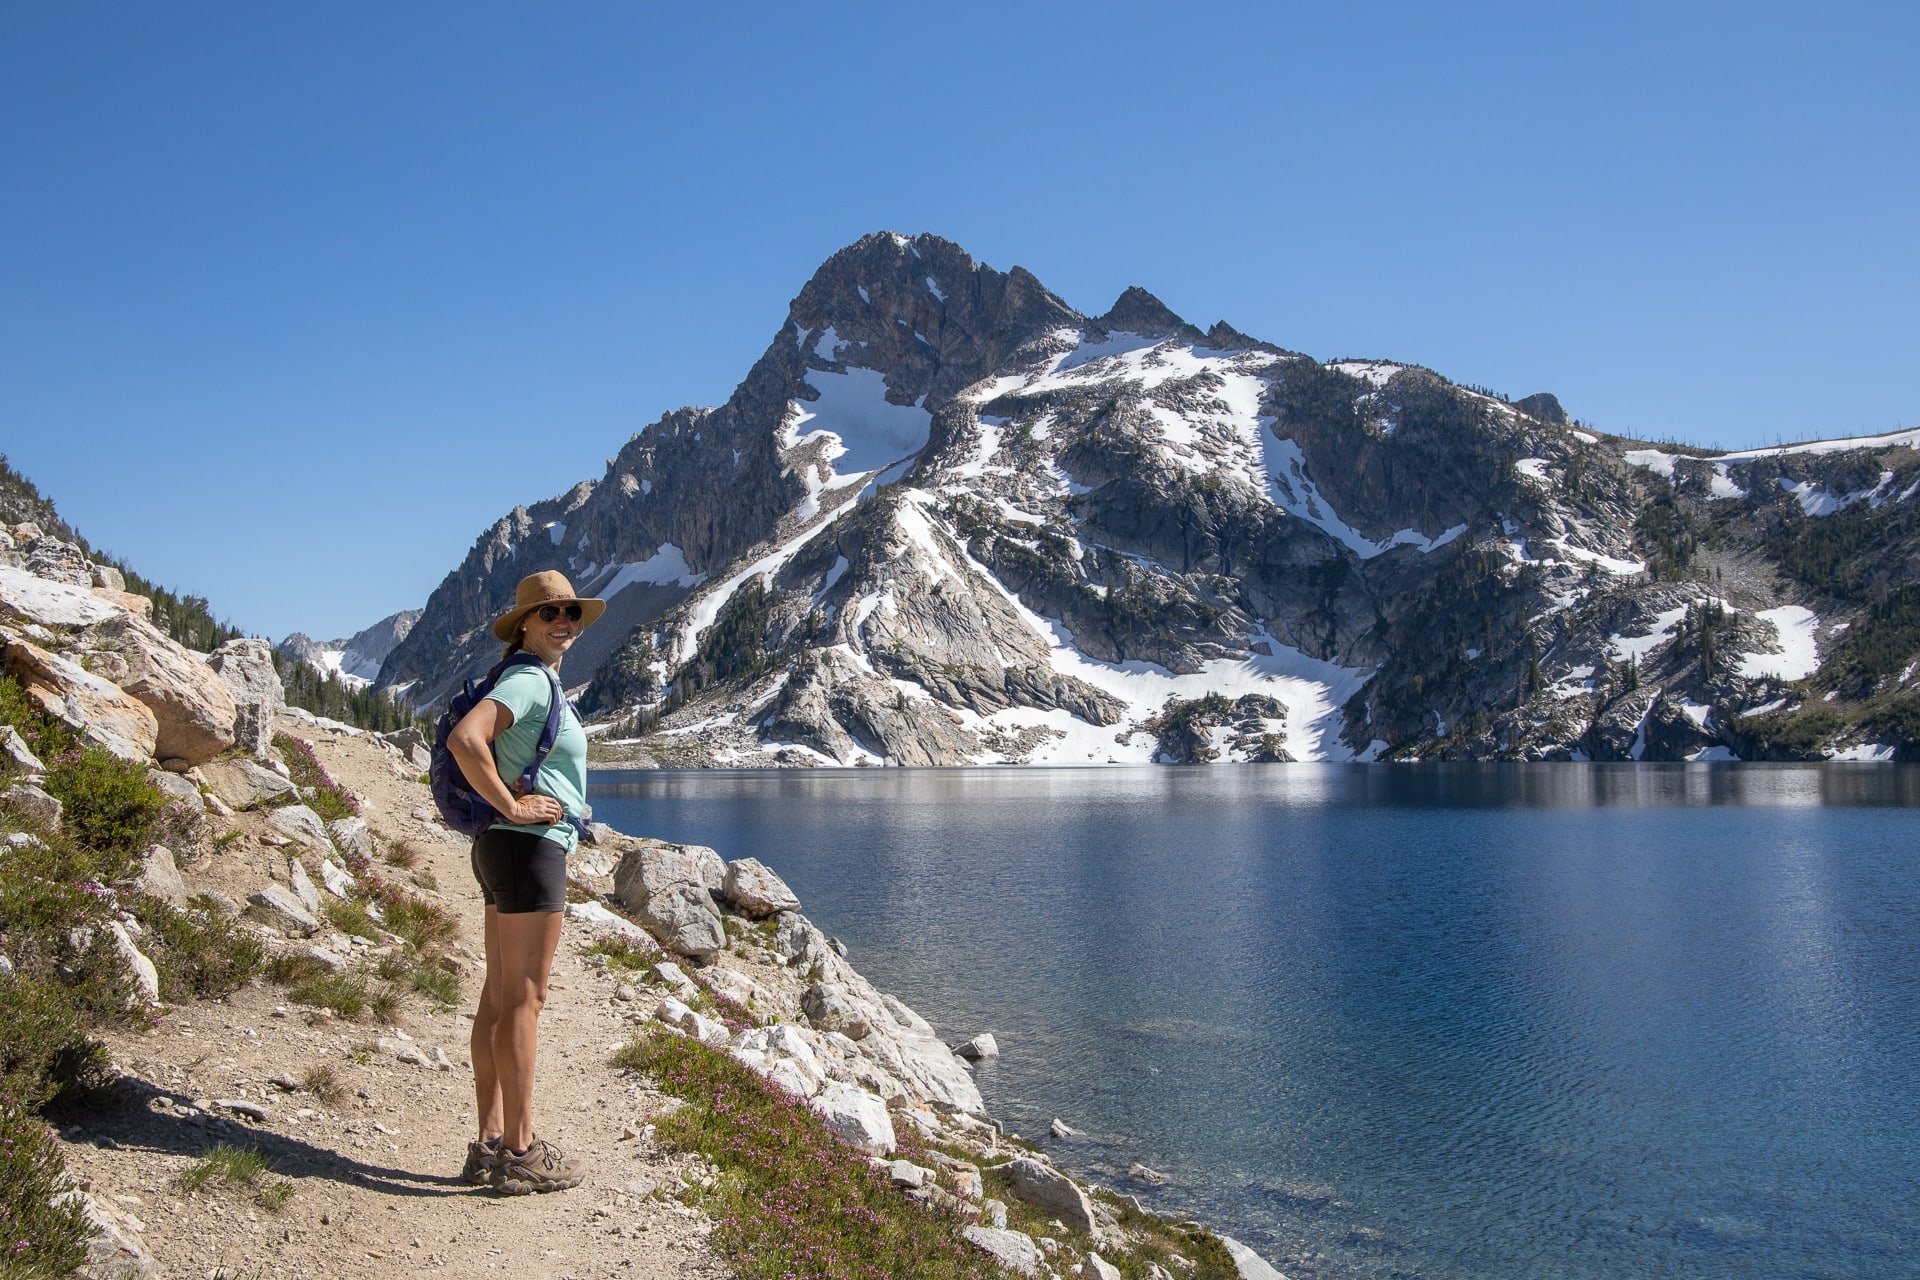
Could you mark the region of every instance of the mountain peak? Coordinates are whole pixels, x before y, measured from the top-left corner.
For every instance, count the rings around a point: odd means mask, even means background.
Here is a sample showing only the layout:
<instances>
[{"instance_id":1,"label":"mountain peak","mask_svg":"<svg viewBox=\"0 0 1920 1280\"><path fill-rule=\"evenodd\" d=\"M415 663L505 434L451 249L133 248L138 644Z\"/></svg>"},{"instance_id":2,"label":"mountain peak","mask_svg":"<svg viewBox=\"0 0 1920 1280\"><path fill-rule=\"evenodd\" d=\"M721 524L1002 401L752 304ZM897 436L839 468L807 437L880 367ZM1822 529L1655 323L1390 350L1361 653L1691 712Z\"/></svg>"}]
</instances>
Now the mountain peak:
<instances>
[{"instance_id":1,"label":"mountain peak","mask_svg":"<svg viewBox=\"0 0 1920 1280\"><path fill-rule=\"evenodd\" d=\"M1150 292L1138 286L1128 286L1108 311L1094 322L1110 332L1118 331L1133 332L1151 336L1179 336L1199 341L1204 335L1181 318Z\"/></svg>"}]
</instances>

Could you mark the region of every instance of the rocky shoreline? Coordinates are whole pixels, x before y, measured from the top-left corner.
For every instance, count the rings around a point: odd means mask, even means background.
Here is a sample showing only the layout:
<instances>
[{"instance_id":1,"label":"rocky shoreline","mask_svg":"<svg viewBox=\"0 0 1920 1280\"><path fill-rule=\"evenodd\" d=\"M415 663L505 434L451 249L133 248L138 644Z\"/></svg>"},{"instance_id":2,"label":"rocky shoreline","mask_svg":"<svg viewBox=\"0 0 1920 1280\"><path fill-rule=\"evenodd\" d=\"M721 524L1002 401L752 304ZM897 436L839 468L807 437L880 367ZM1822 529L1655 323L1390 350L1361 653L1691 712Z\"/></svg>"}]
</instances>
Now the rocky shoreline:
<instances>
[{"instance_id":1,"label":"rocky shoreline","mask_svg":"<svg viewBox=\"0 0 1920 1280\"><path fill-rule=\"evenodd\" d=\"M106 889L234 918L262 944L269 971L323 980L282 991L261 978L216 1001L168 1005L131 914L112 932L148 1013L134 1028L104 1035L119 1079L102 1105L53 1117L60 1150L96 1234L91 1275L205 1275L243 1262L258 1275L398 1276L427 1267L463 1268L460 1245L489 1239L487 1266L546 1267L566 1255L578 1274L723 1275L698 1195L715 1177L696 1155L654 1143L651 1120L677 1105L640 1073L612 1069L607 1055L622 1036L684 1036L731 1055L810 1109L905 1195L951 1215L980 1258L1030 1276L1277 1276L1251 1251L1194 1223L1165 1223L1117 1193L1075 1181L988 1116L968 1060L999 1051L988 1036L951 1047L924 1018L862 977L769 867L597 826L598 845L581 848L543 1038L541 1095L555 1133L589 1159L591 1191L533 1217L486 1194L448 1192L471 1106L465 1095L467 1004L481 967L477 895L466 872L465 841L440 824L421 779L426 750L416 731L377 735L284 706L265 642L239 639L205 655L169 641L110 569L31 526L13 526L0 550L0 662L41 712L130 763L194 820L189 845L151 848L137 881ZM195 1160L226 1145L260 1151L286 1180L280 1208L191 1184ZM0 810L57 830L62 805L37 783L45 768L13 734L0 767ZM401 933L397 905L439 924L432 949ZM370 1014L310 993L344 988L370 995ZM412 971L424 1003L398 985L408 966L428 961L454 984Z\"/></svg>"}]
</instances>

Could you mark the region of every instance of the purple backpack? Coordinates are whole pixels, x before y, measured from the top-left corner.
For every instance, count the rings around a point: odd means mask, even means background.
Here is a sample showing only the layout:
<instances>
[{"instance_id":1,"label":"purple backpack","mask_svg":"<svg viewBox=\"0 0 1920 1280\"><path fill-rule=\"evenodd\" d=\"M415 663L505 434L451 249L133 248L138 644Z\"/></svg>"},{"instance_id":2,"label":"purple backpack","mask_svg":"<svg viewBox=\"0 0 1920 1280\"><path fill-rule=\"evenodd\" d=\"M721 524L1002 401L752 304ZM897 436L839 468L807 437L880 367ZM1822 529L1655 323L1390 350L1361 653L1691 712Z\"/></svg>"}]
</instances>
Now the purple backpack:
<instances>
[{"instance_id":1,"label":"purple backpack","mask_svg":"<svg viewBox=\"0 0 1920 1280\"><path fill-rule=\"evenodd\" d=\"M549 674L553 697L533 761L510 788L523 795L535 793L536 774L555 745L561 728L566 701L557 676L535 654L520 651L496 664L478 684L469 679L437 720L429 772L431 791L438 811L451 829L473 838L503 818L486 800L471 790L447 743L453 728L487 696L510 668L522 665L540 666ZM568 821L579 828L585 825L569 815Z\"/></svg>"}]
</instances>

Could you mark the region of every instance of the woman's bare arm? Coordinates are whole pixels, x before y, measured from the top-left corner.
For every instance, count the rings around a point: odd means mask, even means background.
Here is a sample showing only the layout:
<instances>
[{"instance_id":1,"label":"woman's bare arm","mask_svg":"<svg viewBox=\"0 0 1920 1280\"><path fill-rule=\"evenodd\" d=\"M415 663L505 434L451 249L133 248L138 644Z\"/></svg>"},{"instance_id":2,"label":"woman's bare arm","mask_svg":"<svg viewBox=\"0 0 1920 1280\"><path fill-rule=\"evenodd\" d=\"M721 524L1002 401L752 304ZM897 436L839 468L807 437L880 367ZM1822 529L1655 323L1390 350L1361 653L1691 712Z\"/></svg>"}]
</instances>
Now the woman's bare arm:
<instances>
[{"instance_id":1,"label":"woman's bare arm","mask_svg":"<svg viewBox=\"0 0 1920 1280\"><path fill-rule=\"evenodd\" d=\"M515 796L499 776L491 750L491 743L514 722L512 712L499 702L484 698L453 729L448 738L448 746L470 786L512 825L531 826L556 824L564 820L564 810L558 801L545 795Z\"/></svg>"}]
</instances>

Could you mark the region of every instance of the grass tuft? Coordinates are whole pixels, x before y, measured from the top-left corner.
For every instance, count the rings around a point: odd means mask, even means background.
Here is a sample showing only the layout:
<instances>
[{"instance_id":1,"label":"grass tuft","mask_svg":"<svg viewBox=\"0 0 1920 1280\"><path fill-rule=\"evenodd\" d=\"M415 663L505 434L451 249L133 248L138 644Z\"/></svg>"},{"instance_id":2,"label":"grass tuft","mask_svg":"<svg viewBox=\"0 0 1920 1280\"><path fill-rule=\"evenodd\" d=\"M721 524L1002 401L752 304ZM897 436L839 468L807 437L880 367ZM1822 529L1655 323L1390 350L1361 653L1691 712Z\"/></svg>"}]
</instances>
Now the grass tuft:
<instances>
[{"instance_id":1,"label":"grass tuft","mask_svg":"<svg viewBox=\"0 0 1920 1280\"><path fill-rule=\"evenodd\" d=\"M289 987L288 996L296 1002L330 1010L341 1017L356 1018L369 1011L375 998L364 977L358 974L337 973L319 966L320 971L299 979Z\"/></svg>"},{"instance_id":2,"label":"grass tuft","mask_svg":"<svg viewBox=\"0 0 1920 1280\"><path fill-rule=\"evenodd\" d=\"M335 1069L330 1064L317 1064L305 1070L300 1081L302 1087L316 1099L329 1108L338 1108L347 1098L347 1092Z\"/></svg>"},{"instance_id":3,"label":"grass tuft","mask_svg":"<svg viewBox=\"0 0 1920 1280\"><path fill-rule=\"evenodd\" d=\"M410 984L415 991L429 997L441 1008L452 1008L460 1003L462 991L460 976L434 964L422 964L414 967L409 976Z\"/></svg>"},{"instance_id":4,"label":"grass tuft","mask_svg":"<svg viewBox=\"0 0 1920 1280\"><path fill-rule=\"evenodd\" d=\"M188 1191L200 1190L214 1183L250 1186L270 1170L269 1162L257 1148L220 1143L207 1152L196 1165L179 1175L179 1184Z\"/></svg>"},{"instance_id":5,"label":"grass tuft","mask_svg":"<svg viewBox=\"0 0 1920 1280\"><path fill-rule=\"evenodd\" d=\"M329 923L344 933L374 941L380 940L382 930L363 903L354 900L342 899L329 895L323 905L323 911Z\"/></svg>"},{"instance_id":6,"label":"grass tuft","mask_svg":"<svg viewBox=\"0 0 1920 1280\"><path fill-rule=\"evenodd\" d=\"M206 1153L200 1162L180 1175L177 1182L186 1191L201 1191L215 1186L254 1187L271 1171L270 1161L255 1147L238 1147L221 1142ZM278 1212L290 1202L294 1194L293 1183L282 1180L259 1187L252 1199L270 1212Z\"/></svg>"}]
</instances>

